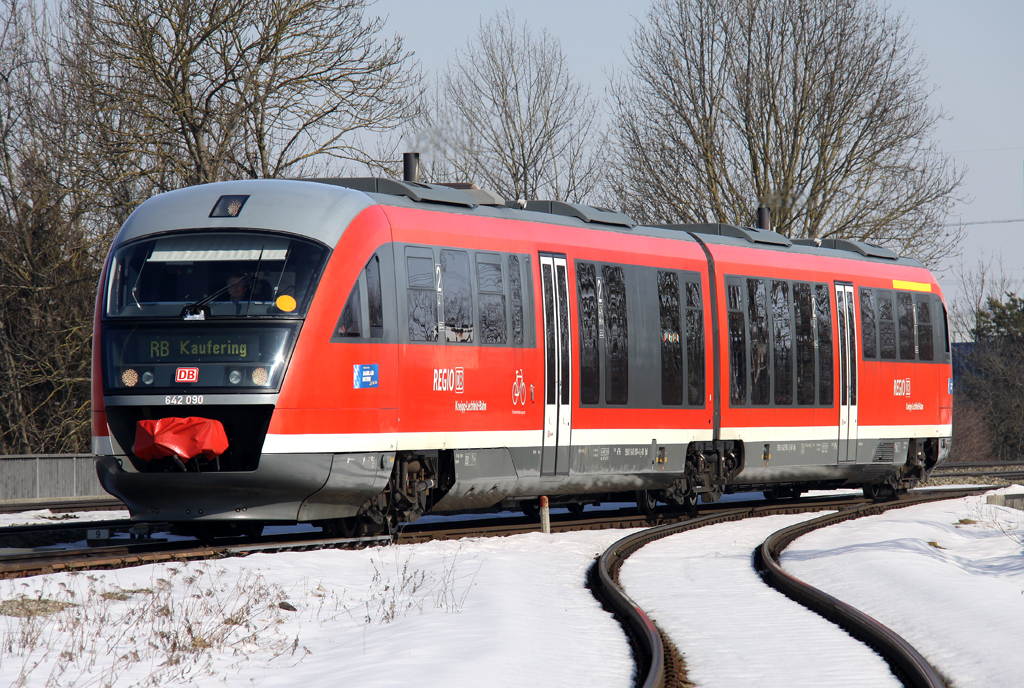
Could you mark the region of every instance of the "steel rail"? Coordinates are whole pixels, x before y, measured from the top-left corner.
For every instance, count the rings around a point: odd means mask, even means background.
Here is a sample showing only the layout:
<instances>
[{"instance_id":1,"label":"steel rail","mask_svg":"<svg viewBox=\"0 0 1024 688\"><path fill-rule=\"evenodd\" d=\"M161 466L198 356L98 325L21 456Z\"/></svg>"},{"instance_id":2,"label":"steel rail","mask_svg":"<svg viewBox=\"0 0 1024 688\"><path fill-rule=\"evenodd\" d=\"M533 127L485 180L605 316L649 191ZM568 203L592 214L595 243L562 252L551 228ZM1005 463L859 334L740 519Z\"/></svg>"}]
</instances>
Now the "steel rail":
<instances>
[{"instance_id":1,"label":"steel rail","mask_svg":"<svg viewBox=\"0 0 1024 688\"><path fill-rule=\"evenodd\" d=\"M939 674L917 650L899 635L872 617L844 602L802 581L784 570L779 562L780 553L798 537L820 528L865 516L881 514L889 510L963 496L960 492L952 492L947 495L938 493L933 496L904 498L897 502L867 505L796 524L778 531L767 538L754 552L754 565L767 584L795 601L836 624L873 649L887 661L894 673L905 685L917 688L945 688L946 684Z\"/></svg>"}]
</instances>

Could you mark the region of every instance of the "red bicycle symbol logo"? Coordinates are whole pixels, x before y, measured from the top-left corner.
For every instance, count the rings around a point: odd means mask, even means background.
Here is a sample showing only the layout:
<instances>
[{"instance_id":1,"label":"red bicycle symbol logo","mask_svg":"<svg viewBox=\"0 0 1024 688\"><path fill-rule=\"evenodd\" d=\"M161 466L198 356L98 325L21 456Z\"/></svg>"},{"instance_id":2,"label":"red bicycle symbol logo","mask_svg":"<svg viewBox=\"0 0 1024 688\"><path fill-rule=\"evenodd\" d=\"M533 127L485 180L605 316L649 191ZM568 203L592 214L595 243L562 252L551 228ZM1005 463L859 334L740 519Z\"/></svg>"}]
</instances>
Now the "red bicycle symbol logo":
<instances>
[{"instance_id":1,"label":"red bicycle symbol logo","mask_svg":"<svg viewBox=\"0 0 1024 688\"><path fill-rule=\"evenodd\" d=\"M521 404L521 405L525 406L526 400L526 388L525 383L523 380L523 370L516 370L516 379L513 384L512 391L513 405Z\"/></svg>"}]
</instances>

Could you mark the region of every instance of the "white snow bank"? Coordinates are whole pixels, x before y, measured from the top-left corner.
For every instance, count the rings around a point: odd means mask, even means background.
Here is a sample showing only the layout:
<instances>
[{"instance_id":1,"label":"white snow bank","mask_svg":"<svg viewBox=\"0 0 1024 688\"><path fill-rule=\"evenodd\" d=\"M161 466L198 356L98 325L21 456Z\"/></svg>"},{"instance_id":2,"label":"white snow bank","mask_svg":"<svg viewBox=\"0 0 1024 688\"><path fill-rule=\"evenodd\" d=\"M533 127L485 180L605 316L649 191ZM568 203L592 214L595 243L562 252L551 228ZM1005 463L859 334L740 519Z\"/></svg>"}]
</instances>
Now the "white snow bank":
<instances>
[{"instance_id":1,"label":"white snow bank","mask_svg":"<svg viewBox=\"0 0 1024 688\"><path fill-rule=\"evenodd\" d=\"M1024 626L1024 512L986 504L984 495L896 510L831 526L798 539L784 551L781 559L785 568L797 577L861 609L903 636L952 682L960 686L1021 685L1024 680L1024 655L1019 652ZM1001 494L1024 492L1024 488L1017 485L994 491Z\"/></svg>"},{"instance_id":2,"label":"white snow bank","mask_svg":"<svg viewBox=\"0 0 1024 688\"><path fill-rule=\"evenodd\" d=\"M10 601L22 596L72 601L80 606L28 620L0 615L0 685L13 685L26 670L26 686L85 684L128 686L154 677L158 685L245 686L588 686L629 687L635 666L621 628L584 587L586 572L596 555L627 531L594 531L547 536L536 534L347 551L273 554L195 564L156 565L78 575L63 574L0 582L0 599ZM276 605L285 599L298 610L290 613ZM126 600L101 598L121 590Z\"/></svg>"}]
</instances>

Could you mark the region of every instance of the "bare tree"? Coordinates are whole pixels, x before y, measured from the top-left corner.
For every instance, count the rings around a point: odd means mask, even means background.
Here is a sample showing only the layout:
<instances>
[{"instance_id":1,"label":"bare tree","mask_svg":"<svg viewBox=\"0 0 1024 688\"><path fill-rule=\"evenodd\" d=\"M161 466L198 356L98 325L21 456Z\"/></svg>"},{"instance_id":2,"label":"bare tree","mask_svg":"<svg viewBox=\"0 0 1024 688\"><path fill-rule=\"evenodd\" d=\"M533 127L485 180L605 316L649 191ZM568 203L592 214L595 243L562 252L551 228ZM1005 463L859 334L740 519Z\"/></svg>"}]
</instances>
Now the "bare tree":
<instances>
[{"instance_id":1,"label":"bare tree","mask_svg":"<svg viewBox=\"0 0 1024 688\"><path fill-rule=\"evenodd\" d=\"M75 134L61 115L63 104L52 88L52 66L44 39L45 26L31 4L8 1L0 5L0 245L0 442L0 453L26 453L42 451L89 451L89 362L92 327L91 318L99 263L104 249L82 221L86 200L74 171L81 167L73 157Z\"/></svg>"},{"instance_id":2,"label":"bare tree","mask_svg":"<svg viewBox=\"0 0 1024 688\"><path fill-rule=\"evenodd\" d=\"M572 76L558 40L544 30L536 35L526 23L518 24L511 9L480 24L479 31L453 59L439 79L432 100L419 123L424 132L418 145L426 147L424 169L433 182L474 182L508 198L584 201L594 193L603 171L597 103L590 99L589 90Z\"/></svg>"},{"instance_id":3,"label":"bare tree","mask_svg":"<svg viewBox=\"0 0 1024 688\"><path fill-rule=\"evenodd\" d=\"M632 37L631 74L618 80L612 90L621 174L616 184L626 211L645 221L752 223L759 202L770 207L774 229L795 238L853 238L884 245L933 265L954 250L961 233L941 228L964 174L928 140L942 114L930 108L923 61L916 53L902 16L889 14L870 0L657 0Z\"/></svg>"},{"instance_id":4,"label":"bare tree","mask_svg":"<svg viewBox=\"0 0 1024 688\"><path fill-rule=\"evenodd\" d=\"M416 67L399 38L382 39L384 19L363 17L370 0L297 0L277 3L247 0L67 0L61 51L82 107L92 120L84 123L85 141L99 150L118 174L118 182L141 185L141 191L150 192L230 178L298 176L340 161L371 163L355 138L360 134L386 131L403 124L414 114L409 93L420 82Z\"/></svg>"}]
</instances>

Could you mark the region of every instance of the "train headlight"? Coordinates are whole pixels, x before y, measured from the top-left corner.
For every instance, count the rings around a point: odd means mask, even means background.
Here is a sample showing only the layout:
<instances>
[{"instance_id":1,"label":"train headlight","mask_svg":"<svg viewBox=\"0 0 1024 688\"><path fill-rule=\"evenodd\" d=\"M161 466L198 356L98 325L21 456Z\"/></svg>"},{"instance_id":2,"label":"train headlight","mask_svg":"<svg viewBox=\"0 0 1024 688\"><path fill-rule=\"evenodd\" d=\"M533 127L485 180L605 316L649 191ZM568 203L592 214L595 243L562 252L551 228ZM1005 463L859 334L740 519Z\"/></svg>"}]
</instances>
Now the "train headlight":
<instances>
[{"instance_id":1,"label":"train headlight","mask_svg":"<svg viewBox=\"0 0 1024 688\"><path fill-rule=\"evenodd\" d=\"M228 378L230 383L235 385L239 384L242 380L242 373L238 370L232 370L229 374Z\"/></svg>"},{"instance_id":2,"label":"train headlight","mask_svg":"<svg viewBox=\"0 0 1024 688\"><path fill-rule=\"evenodd\" d=\"M259 385L265 385L269 379L268 372L265 368L261 367L252 370L251 376L254 384Z\"/></svg>"},{"instance_id":3,"label":"train headlight","mask_svg":"<svg viewBox=\"0 0 1024 688\"><path fill-rule=\"evenodd\" d=\"M136 370L132 369L127 369L122 372L121 380L126 387L133 387L139 382L139 376Z\"/></svg>"},{"instance_id":4,"label":"train headlight","mask_svg":"<svg viewBox=\"0 0 1024 688\"><path fill-rule=\"evenodd\" d=\"M148 371L142 374L142 380L145 385L152 385L154 381L154 376L152 372Z\"/></svg>"}]
</instances>

